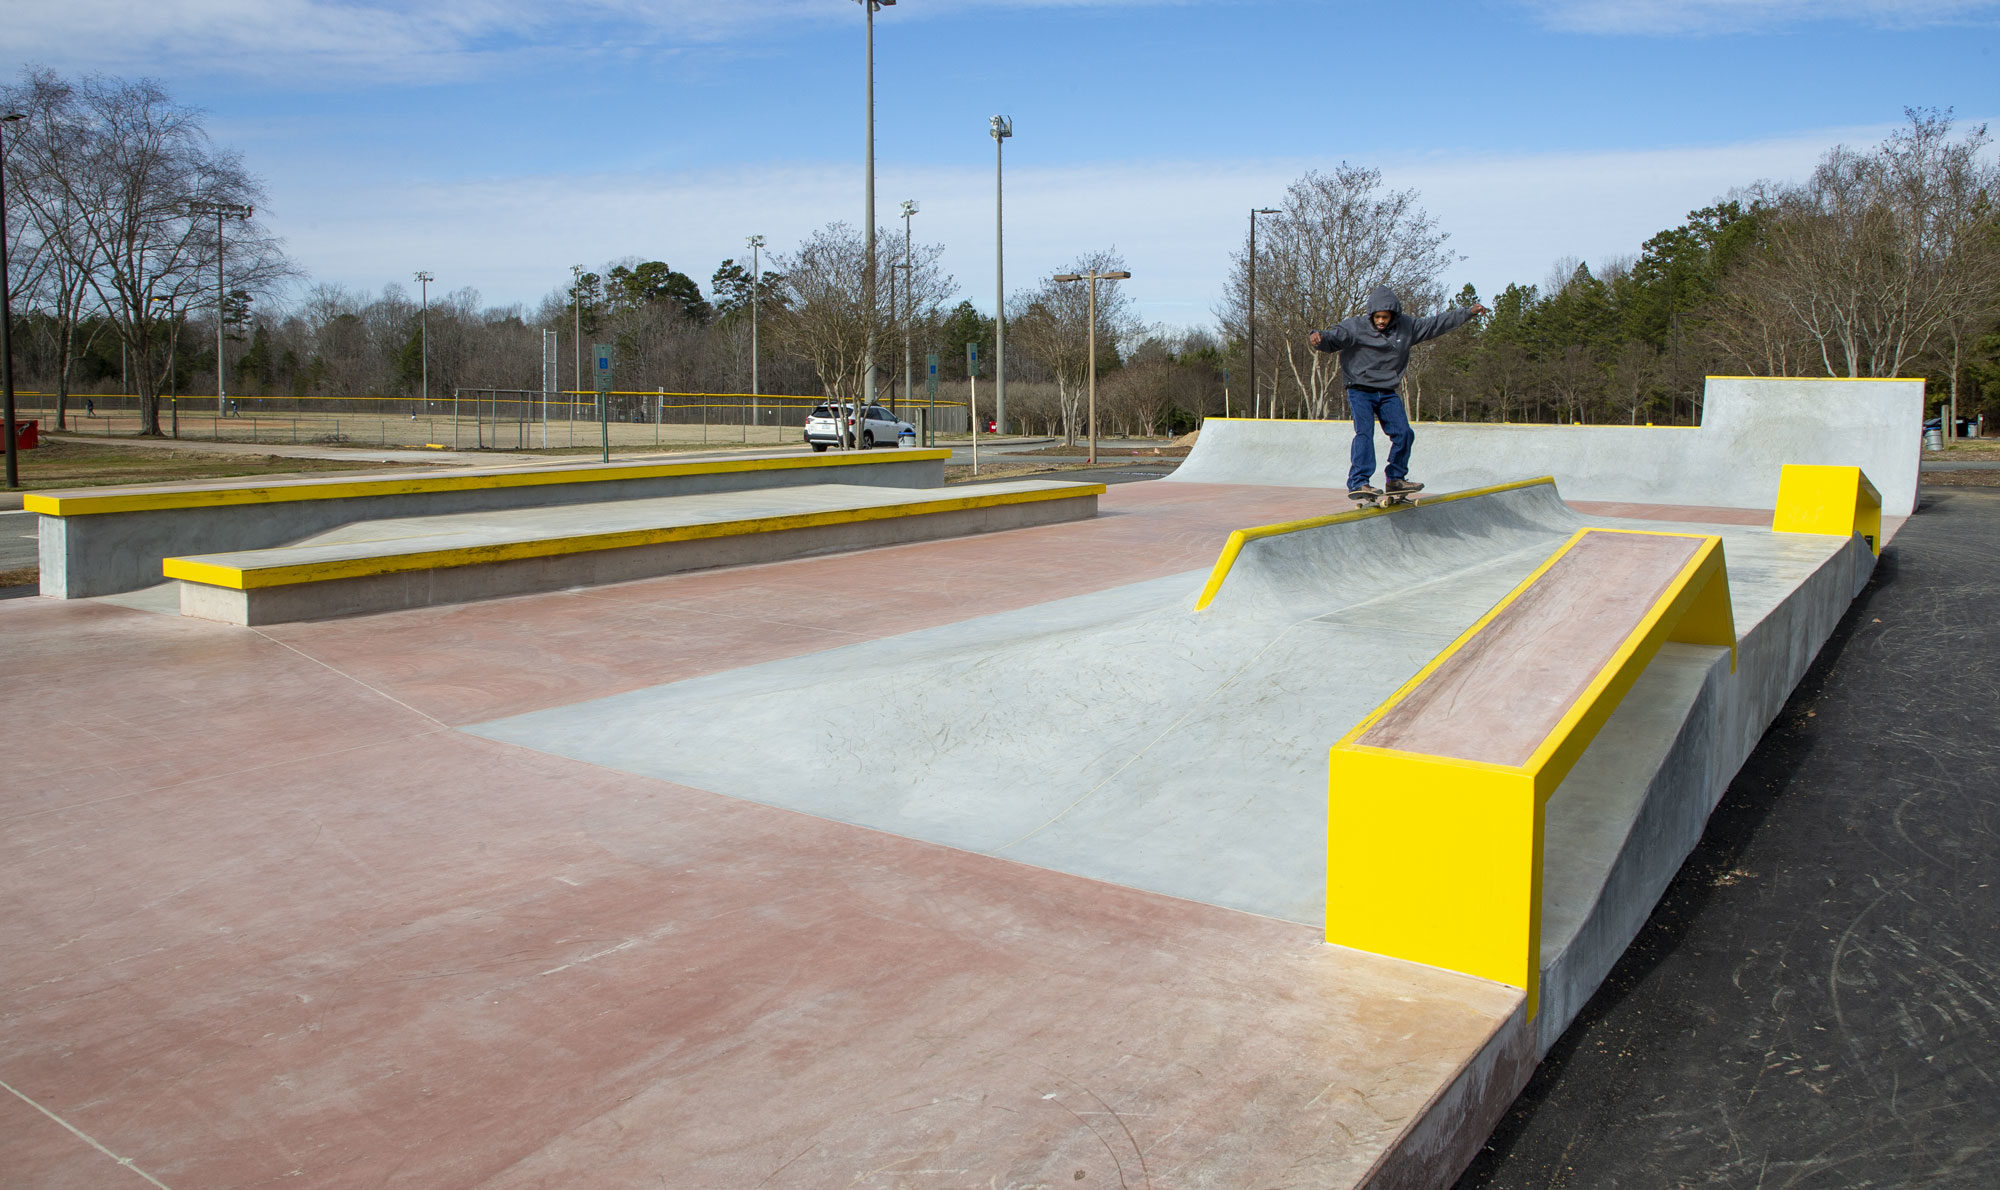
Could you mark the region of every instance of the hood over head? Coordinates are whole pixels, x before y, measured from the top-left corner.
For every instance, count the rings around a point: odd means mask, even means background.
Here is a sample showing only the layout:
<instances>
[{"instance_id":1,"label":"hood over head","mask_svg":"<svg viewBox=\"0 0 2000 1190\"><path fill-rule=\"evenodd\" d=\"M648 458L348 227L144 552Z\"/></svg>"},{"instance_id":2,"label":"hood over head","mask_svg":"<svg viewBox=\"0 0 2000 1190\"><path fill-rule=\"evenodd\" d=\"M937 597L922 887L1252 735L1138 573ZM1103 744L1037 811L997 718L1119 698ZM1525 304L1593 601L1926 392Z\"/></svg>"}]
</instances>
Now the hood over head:
<instances>
[{"instance_id":1,"label":"hood over head","mask_svg":"<svg viewBox=\"0 0 2000 1190\"><path fill-rule=\"evenodd\" d=\"M1368 297L1365 313L1372 314L1376 312L1386 310L1393 314L1400 313L1400 302L1395 292L1384 284L1375 288Z\"/></svg>"}]
</instances>

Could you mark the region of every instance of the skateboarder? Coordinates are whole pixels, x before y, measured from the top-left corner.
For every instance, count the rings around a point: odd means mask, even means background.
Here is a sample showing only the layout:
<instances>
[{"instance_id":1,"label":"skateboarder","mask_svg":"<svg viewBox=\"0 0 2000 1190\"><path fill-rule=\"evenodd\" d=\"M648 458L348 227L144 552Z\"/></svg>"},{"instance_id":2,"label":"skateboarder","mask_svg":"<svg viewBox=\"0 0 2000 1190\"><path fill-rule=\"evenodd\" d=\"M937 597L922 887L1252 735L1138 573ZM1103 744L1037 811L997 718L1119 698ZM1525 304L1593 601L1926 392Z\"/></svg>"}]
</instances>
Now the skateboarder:
<instances>
[{"instance_id":1,"label":"skateboarder","mask_svg":"<svg viewBox=\"0 0 2000 1190\"><path fill-rule=\"evenodd\" d=\"M1392 499L1405 499L1425 486L1407 479L1409 458L1414 437L1398 387L1409 360L1411 346L1453 330L1489 310L1481 304L1453 308L1423 319L1402 314L1398 296L1387 286L1378 286L1369 296L1366 315L1347 319L1326 330L1308 334L1309 346L1319 351L1340 352L1340 374L1352 413L1355 432L1348 483L1350 498L1373 504L1385 496L1370 483L1377 463L1372 429L1379 418L1392 443L1385 472L1386 495Z\"/></svg>"}]
</instances>

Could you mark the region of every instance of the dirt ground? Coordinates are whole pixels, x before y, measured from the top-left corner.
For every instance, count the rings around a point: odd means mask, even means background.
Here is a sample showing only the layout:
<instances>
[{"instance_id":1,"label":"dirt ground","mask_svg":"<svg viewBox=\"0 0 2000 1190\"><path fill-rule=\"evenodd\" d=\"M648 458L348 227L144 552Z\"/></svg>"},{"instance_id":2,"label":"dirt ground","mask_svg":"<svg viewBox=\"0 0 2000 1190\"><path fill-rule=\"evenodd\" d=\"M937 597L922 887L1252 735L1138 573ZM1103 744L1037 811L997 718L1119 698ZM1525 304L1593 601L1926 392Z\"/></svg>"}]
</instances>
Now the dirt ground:
<instances>
[{"instance_id":1,"label":"dirt ground","mask_svg":"<svg viewBox=\"0 0 2000 1190\"><path fill-rule=\"evenodd\" d=\"M18 452L18 465L22 488L29 491L184 480L314 472L409 470L411 465L349 460L316 459L268 455L212 453L102 445L79 439L44 436L37 448Z\"/></svg>"}]
</instances>

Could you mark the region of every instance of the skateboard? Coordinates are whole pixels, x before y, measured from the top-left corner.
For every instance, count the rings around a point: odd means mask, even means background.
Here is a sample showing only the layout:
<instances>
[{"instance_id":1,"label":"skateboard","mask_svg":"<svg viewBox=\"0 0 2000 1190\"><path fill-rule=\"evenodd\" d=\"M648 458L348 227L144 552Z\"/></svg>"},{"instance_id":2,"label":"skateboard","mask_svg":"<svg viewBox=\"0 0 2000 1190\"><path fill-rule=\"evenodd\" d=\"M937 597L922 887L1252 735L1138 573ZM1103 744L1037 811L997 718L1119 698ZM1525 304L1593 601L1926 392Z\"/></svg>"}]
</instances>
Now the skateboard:
<instances>
[{"instance_id":1,"label":"skateboard","mask_svg":"<svg viewBox=\"0 0 2000 1190\"><path fill-rule=\"evenodd\" d=\"M1387 493L1380 495L1359 495L1350 493L1349 498L1355 502L1358 508L1392 508L1400 506L1414 506L1421 502L1418 493Z\"/></svg>"}]
</instances>

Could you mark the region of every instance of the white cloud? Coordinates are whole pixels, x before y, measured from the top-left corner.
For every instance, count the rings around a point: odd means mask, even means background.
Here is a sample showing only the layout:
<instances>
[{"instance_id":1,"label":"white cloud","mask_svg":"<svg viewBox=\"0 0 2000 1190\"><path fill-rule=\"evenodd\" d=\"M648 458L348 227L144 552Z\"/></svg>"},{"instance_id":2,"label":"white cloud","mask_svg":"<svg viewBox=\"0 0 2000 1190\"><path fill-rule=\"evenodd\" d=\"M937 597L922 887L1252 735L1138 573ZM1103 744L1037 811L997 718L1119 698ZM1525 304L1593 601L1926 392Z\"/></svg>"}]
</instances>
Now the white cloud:
<instances>
[{"instance_id":1,"label":"white cloud","mask_svg":"<svg viewBox=\"0 0 2000 1190\"><path fill-rule=\"evenodd\" d=\"M662 258L703 282L722 257L744 257L743 237L758 231L780 252L831 219L860 223L860 180L856 168L777 166L707 170L678 175L532 176L411 187L304 166L271 178L270 224L312 276L371 291L425 267L448 289L471 284L492 304L532 303L564 283L572 262L592 266L630 254ZM1392 187L1416 187L1467 260L1448 278L1451 289L1468 280L1489 296L1510 281L1539 282L1555 259L1573 255L1595 262L1636 252L1643 240L1735 188L1758 180L1802 178L1831 144L1879 141L1887 127L1833 130L1741 143L1648 150L1503 156L1428 155L1378 161ZM1073 168L1008 168L1007 277L1012 292L1065 265L1080 252L1116 245L1135 274L1129 290L1147 320L1188 326L1208 322L1252 201L1272 201L1304 170L1329 166L1327 161L1148 161ZM878 218L890 226L898 200L914 196L923 204L914 226L919 239L944 243L963 295L990 311L994 290L991 168L902 168L891 163L879 171Z\"/></svg>"},{"instance_id":2,"label":"white cloud","mask_svg":"<svg viewBox=\"0 0 2000 1190\"><path fill-rule=\"evenodd\" d=\"M1564 31L1598 34L1710 34L1772 30L1811 21L1849 21L1887 27L1911 27L1969 21L2000 21L2000 0L1524 0L1549 26Z\"/></svg>"},{"instance_id":3,"label":"white cloud","mask_svg":"<svg viewBox=\"0 0 2000 1190\"><path fill-rule=\"evenodd\" d=\"M179 0L48 0L12 7L7 18L8 57L62 68L151 73L170 68L193 68L277 81L308 89L345 81L386 82L449 81L521 66L541 69L571 53L669 51L797 25L858 19L852 4L830 0L574 0L561 4L525 0ZM945 0L895 13L895 20L926 19L975 8L1162 7L1196 0Z\"/></svg>"}]
</instances>

